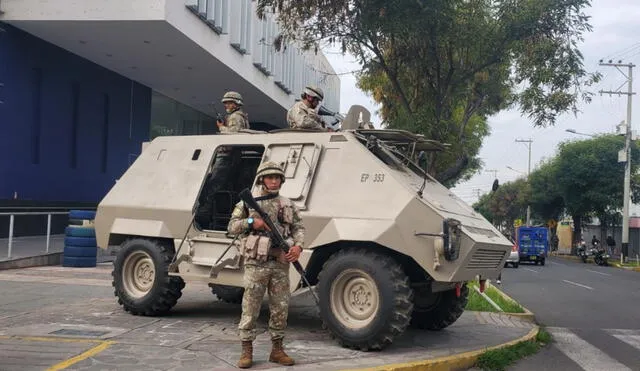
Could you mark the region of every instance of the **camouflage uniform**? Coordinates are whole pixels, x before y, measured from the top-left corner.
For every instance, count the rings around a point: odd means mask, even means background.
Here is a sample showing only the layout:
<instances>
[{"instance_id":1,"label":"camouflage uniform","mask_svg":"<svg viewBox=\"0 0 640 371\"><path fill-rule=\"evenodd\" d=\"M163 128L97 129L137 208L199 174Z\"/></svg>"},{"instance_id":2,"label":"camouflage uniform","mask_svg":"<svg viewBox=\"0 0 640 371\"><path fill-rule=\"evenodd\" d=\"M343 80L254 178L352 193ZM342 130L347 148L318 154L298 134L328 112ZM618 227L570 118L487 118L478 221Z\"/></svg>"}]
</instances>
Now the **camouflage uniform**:
<instances>
[{"instance_id":1,"label":"camouflage uniform","mask_svg":"<svg viewBox=\"0 0 640 371\"><path fill-rule=\"evenodd\" d=\"M256 323L265 292L268 291L270 316L269 329L272 340L283 339L288 315L288 308L290 296L289 273L289 264L284 258L284 251L279 248L270 248L268 261L263 261L255 259L246 258L244 263L245 271L244 277L245 291L242 303L242 315L239 325L241 341L253 341L256 336ZM258 200L259 204L281 231L284 238L291 242L290 246L299 246L303 248L305 231L298 209L292 201L285 197L279 195L274 198L266 200ZM250 234L257 234L262 232L250 231L247 218L254 213L245 208L244 204L241 200L235 207L228 228L229 233L234 235L243 234L242 245Z\"/></svg>"},{"instance_id":2,"label":"camouflage uniform","mask_svg":"<svg viewBox=\"0 0 640 371\"><path fill-rule=\"evenodd\" d=\"M223 104L228 102L235 103L236 107L234 111L228 113L225 125L220 127L219 129L221 133L232 133L237 132L241 129L249 129L249 123L248 116L241 108L243 105L243 98L238 92L230 91L225 93L221 101Z\"/></svg>"},{"instance_id":3,"label":"camouflage uniform","mask_svg":"<svg viewBox=\"0 0 640 371\"><path fill-rule=\"evenodd\" d=\"M301 94L302 101L297 102L287 113L287 121L290 127L294 129L307 129L326 130L324 122L313 108L307 105L306 101L311 97L316 99L315 103L318 105L324 98L324 93L318 86L306 86Z\"/></svg>"},{"instance_id":4,"label":"camouflage uniform","mask_svg":"<svg viewBox=\"0 0 640 371\"><path fill-rule=\"evenodd\" d=\"M222 126L219 131L223 133L228 133L237 132L241 129L249 129L249 123L248 116L245 112L240 109L237 109L228 115L226 119L226 126Z\"/></svg>"}]
</instances>

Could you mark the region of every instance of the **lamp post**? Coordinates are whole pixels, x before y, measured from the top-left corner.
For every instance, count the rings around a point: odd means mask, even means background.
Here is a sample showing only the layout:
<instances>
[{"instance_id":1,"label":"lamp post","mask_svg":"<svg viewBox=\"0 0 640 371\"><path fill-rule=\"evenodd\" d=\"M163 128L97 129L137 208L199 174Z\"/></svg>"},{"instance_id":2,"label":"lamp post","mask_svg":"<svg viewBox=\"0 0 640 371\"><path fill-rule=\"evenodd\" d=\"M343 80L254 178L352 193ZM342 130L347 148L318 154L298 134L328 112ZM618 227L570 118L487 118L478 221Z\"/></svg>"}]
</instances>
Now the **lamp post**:
<instances>
[{"instance_id":1,"label":"lamp post","mask_svg":"<svg viewBox=\"0 0 640 371\"><path fill-rule=\"evenodd\" d=\"M531 147L533 140L530 138L525 140L523 139L516 139L515 141L517 142L526 143L528 147L528 165L527 178L527 182L529 182L530 173L531 167ZM527 208L526 225L530 227L530 206L528 203Z\"/></svg>"},{"instance_id":2,"label":"lamp post","mask_svg":"<svg viewBox=\"0 0 640 371\"><path fill-rule=\"evenodd\" d=\"M569 129L564 130L570 133L581 135L592 137L595 137L595 135L579 132L574 129L569 128Z\"/></svg>"}]
</instances>

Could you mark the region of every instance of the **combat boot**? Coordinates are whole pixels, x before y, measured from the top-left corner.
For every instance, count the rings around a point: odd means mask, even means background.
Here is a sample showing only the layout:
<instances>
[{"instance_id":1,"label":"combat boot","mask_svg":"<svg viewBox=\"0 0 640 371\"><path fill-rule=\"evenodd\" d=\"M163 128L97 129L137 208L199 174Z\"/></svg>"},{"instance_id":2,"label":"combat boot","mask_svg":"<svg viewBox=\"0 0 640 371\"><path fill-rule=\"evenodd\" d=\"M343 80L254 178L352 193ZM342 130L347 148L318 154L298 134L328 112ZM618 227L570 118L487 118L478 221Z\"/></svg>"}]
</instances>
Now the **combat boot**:
<instances>
[{"instance_id":1,"label":"combat boot","mask_svg":"<svg viewBox=\"0 0 640 371\"><path fill-rule=\"evenodd\" d=\"M242 353L240 359L236 365L240 368L250 368L252 365L252 354L253 352L252 341L242 341Z\"/></svg>"},{"instance_id":2,"label":"combat boot","mask_svg":"<svg viewBox=\"0 0 640 371\"><path fill-rule=\"evenodd\" d=\"M283 347L282 343L282 339L273 339L272 342L272 349L271 353L269 357L269 361L272 362L287 366L294 365L294 360L285 353Z\"/></svg>"}]
</instances>

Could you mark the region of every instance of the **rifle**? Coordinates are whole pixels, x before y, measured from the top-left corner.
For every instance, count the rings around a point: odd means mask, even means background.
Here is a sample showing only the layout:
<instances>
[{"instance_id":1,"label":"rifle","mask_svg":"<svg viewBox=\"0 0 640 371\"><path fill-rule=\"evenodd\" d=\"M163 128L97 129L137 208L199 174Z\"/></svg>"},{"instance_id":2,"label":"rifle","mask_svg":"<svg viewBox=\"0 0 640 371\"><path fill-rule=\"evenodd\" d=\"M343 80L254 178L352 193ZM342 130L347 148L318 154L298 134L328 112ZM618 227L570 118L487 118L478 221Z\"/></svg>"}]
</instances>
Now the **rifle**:
<instances>
[{"instance_id":1,"label":"rifle","mask_svg":"<svg viewBox=\"0 0 640 371\"><path fill-rule=\"evenodd\" d=\"M277 227L266 212L260 207L248 188L246 188L240 192L239 197L248 207L255 210L271 230L271 234L273 238L274 245L281 248L286 253L288 253L290 248L288 244ZM319 300L306 277L306 273L299 261L292 262L292 264L300 275L312 294L317 304L319 305Z\"/></svg>"},{"instance_id":2,"label":"rifle","mask_svg":"<svg viewBox=\"0 0 640 371\"><path fill-rule=\"evenodd\" d=\"M214 110L216 115L216 121L218 122L222 122L225 127L226 125L226 119L225 115L221 114L216 108L215 104L212 104Z\"/></svg>"}]
</instances>

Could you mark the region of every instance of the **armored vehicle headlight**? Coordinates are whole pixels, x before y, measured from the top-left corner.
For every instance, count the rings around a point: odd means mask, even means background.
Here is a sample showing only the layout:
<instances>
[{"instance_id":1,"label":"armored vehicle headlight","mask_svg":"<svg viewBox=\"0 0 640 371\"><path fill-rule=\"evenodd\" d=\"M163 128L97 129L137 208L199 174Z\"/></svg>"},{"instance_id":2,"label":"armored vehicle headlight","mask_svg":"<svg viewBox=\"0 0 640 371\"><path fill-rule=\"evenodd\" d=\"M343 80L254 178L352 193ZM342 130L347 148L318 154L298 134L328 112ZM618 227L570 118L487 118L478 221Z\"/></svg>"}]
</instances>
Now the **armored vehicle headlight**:
<instances>
[{"instance_id":1,"label":"armored vehicle headlight","mask_svg":"<svg viewBox=\"0 0 640 371\"><path fill-rule=\"evenodd\" d=\"M456 260L459 256L460 249L461 243L461 222L457 220L449 218L443 221L443 233L444 251L445 259L449 261Z\"/></svg>"}]
</instances>

